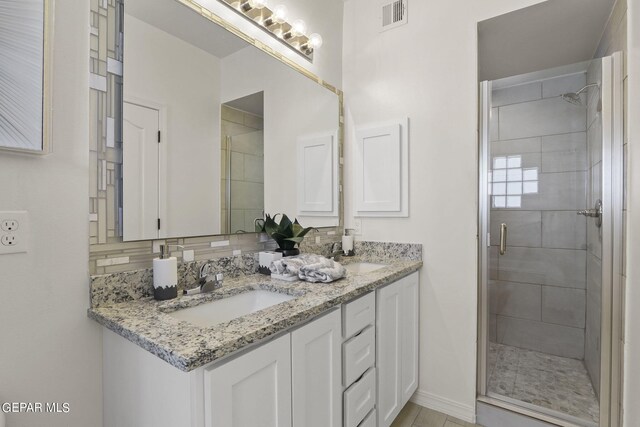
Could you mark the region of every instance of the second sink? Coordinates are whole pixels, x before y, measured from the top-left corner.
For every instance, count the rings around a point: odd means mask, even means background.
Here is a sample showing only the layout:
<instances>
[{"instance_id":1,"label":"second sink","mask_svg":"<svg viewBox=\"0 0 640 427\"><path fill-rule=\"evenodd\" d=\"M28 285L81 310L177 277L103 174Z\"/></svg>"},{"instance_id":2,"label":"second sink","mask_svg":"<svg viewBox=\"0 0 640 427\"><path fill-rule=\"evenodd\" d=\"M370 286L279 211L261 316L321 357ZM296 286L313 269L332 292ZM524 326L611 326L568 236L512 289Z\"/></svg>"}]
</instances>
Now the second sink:
<instances>
[{"instance_id":1,"label":"second sink","mask_svg":"<svg viewBox=\"0 0 640 427\"><path fill-rule=\"evenodd\" d=\"M179 320L183 320L201 327L209 327L220 323L227 322L234 319L272 306L295 298L294 296L263 290L250 290L246 292L206 303L193 307L178 310L167 314Z\"/></svg>"},{"instance_id":2,"label":"second sink","mask_svg":"<svg viewBox=\"0 0 640 427\"><path fill-rule=\"evenodd\" d=\"M370 263L364 262L359 262L357 263L345 264L344 266L347 271L351 273L358 274L362 274L367 273L381 269L387 266L383 264Z\"/></svg>"}]
</instances>

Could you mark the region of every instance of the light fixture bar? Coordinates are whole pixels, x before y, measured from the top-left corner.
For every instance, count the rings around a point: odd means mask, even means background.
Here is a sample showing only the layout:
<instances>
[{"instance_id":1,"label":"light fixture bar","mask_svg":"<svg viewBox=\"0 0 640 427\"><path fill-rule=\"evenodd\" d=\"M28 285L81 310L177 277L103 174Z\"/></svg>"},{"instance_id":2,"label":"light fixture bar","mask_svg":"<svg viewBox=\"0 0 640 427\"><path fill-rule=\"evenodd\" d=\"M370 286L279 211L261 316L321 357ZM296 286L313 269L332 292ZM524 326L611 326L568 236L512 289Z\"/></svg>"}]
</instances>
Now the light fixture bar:
<instances>
[{"instance_id":1,"label":"light fixture bar","mask_svg":"<svg viewBox=\"0 0 640 427\"><path fill-rule=\"evenodd\" d=\"M297 31L300 27L305 27L296 21L295 26L286 21L286 8L283 7L271 9L262 2L254 0L218 0L255 24L266 32L297 53L311 62L313 62L314 48L313 38ZM316 49L320 46L316 44ZM315 34L311 35L320 37Z\"/></svg>"}]
</instances>

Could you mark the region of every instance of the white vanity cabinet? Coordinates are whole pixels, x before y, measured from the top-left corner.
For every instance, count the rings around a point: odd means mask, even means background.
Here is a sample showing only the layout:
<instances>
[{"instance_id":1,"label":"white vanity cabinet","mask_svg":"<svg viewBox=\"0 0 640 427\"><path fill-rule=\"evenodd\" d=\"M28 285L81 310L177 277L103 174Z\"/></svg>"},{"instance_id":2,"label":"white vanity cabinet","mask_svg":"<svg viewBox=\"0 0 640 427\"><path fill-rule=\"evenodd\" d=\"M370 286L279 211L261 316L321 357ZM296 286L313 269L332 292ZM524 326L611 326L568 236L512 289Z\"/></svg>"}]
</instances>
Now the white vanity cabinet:
<instances>
[{"instance_id":1,"label":"white vanity cabinet","mask_svg":"<svg viewBox=\"0 0 640 427\"><path fill-rule=\"evenodd\" d=\"M270 427L288 427L292 426L291 411L292 394L291 373L292 360L290 347L291 341L290 333L278 338L223 364L205 369L204 378L205 427L251 427L255 426Z\"/></svg>"},{"instance_id":2,"label":"white vanity cabinet","mask_svg":"<svg viewBox=\"0 0 640 427\"><path fill-rule=\"evenodd\" d=\"M291 338L293 426L316 427L342 427L342 393L341 344L342 340L340 310L335 310L330 313L301 327L291 333Z\"/></svg>"},{"instance_id":3,"label":"white vanity cabinet","mask_svg":"<svg viewBox=\"0 0 640 427\"><path fill-rule=\"evenodd\" d=\"M358 427L366 420L375 418L376 391L375 346L375 291L342 305L344 343L342 348L343 380L345 388L343 395L344 427Z\"/></svg>"},{"instance_id":4,"label":"white vanity cabinet","mask_svg":"<svg viewBox=\"0 0 640 427\"><path fill-rule=\"evenodd\" d=\"M358 427L388 427L418 387L418 315L419 287L418 272L332 309L306 323L223 359L184 373L137 345L105 328L103 338L104 426L109 427Z\"/></svg>"},{"instance_id":5,"label":"white vanity cabinet","mask_svg":"<svg viewBox=\"0 0 640 427\"><path fill-rule=\"evenodd\" d=\"M377 401L378 427L387 427L392 423L417 388L418 382L418 352L419 296L419 277L417 272L379 289L376 296L377 305L376 316L377 337L376 344L378 379L378 397Z\"/></svg>"},{"instance_id":6,"label":"white vanity cabinet","mask_svg":"<svg viewBox=\"0 0 640 427\"><path fill-rule=\"evenodd\" d=\"M342 415L341 394L341 365L340 360L341 326L340 312L335 310L279 338L258 347L228 362L206 368L204 376L205 427L288 427L292 426L319 427L340 427Z\"/></svg>"},{"instance_id":7,"label":"white vanity cabinet","mask_svg":"<svg viewBox=\"0 0 640 427\"><path fill-rule=\"evenodd\" d=\"M290 427L295 426L342 427L342 366L341 359L342 328L340 310L334 309L298 328L228 358L188 372L182 372L126 339L105 328L103 336L103 370L105 427Z\"/></svg>"}]
</instances>

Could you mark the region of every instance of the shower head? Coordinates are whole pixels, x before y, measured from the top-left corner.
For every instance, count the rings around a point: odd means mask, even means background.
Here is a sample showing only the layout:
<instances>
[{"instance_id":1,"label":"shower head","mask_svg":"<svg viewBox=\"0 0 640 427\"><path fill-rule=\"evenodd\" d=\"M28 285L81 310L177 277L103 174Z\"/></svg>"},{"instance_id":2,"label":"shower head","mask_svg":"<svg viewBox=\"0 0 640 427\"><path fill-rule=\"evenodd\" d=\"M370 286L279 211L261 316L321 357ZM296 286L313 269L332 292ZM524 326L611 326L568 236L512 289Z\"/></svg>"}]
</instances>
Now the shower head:
<instances>
[{"instance_id":1,"label":"shower head","mask_svg":"<svg viewBox=\"0 0 640 427\"><path fill-rule=\"evenodd\" d=\"M566 93L559 95L563 100L572 104L582 106L584 105L580 94L587 89L591 87L599 87L599 83L592 83L594 84L589 84L580 89L579 91L570 93Z\"/></svg>"},{"instance_id":2,"label":"shower head","mask_svg":"<svg viewBox=\"0 0 640 427\"><path fill-rule=\"evenodd\" d=\"M582 100L578 93L566 93L559 96L564 100L572 104L581 106L583 105Z\"/></svg>"}]
</instances>

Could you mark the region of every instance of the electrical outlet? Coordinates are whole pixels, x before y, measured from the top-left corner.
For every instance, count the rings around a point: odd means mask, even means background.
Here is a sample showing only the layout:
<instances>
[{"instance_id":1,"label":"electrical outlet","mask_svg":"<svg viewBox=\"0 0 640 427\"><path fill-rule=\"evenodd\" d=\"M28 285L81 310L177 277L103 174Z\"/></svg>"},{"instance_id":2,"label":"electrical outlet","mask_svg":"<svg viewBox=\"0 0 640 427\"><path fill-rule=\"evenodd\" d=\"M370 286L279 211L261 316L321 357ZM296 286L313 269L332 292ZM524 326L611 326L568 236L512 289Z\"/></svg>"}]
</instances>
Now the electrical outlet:
<instances>
[{"instance_id":1,"label":"electrical outlet","mask_svg":"<svg viewBox=\"0 0 640 427\"><path fill-rule=\"evenodd\" d=\"M11 234L6 234L8 235L2 235L0 238L0 243L5 246L17 246L18 242L18 240L16 236Z\"/></svg>"},{"instance_id":2,"label":"electrical outlet","mask_svg":"<svg viewBox=\"0 0 640 427\"><path fill-rule=\"evenodd\" d=\"M4 219L0 224L0 228L2 231L9 232L13 232L17 230L19 226L19 222L17 220L11 219Z\"/></svg>"},{"instance_id":3,"label":"electrical outlet","mask_svg":"<svg viewBox=\"0 0 640 427\"><path fill-rule=\"evenodd\" d=\"M4 211L0 213L0 254L22 253L27 252L27 244L29 237L29 229L28 212L24 211Z\"/></svg>"}]
</instances>

